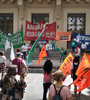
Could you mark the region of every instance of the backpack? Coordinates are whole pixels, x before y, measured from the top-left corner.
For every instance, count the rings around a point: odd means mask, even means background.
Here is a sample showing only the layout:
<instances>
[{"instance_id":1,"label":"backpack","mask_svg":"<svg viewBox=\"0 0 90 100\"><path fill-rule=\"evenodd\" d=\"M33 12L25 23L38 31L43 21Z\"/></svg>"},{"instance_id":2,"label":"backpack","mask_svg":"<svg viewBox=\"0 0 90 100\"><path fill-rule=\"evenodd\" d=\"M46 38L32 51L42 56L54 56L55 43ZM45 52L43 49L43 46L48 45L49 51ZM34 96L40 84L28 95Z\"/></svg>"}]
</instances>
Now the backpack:
<instances>
[{"instance_id":1,"label":"backpack","mask_svg":"<svg viewBox=\"0 0 90 100\"><path fill-rule=\"evenodd\" d=\"M44 79L45 83L49 83L51 79L51 73L47 74L46 72L44 75Z\"/></svg>"},{"instance_id":2,"label":"backpack","mask_svg":"<svg viewBox=\"0 0 90 100\"><path fill-rule=\"evenodd\" d=\"M57 92L55 84L53 84L55 90L55 94L52 99L53 100L63 100L62 96L60 94L61 90L64 86L61 87L58 93Z\"/></svg>"}]
</instances>

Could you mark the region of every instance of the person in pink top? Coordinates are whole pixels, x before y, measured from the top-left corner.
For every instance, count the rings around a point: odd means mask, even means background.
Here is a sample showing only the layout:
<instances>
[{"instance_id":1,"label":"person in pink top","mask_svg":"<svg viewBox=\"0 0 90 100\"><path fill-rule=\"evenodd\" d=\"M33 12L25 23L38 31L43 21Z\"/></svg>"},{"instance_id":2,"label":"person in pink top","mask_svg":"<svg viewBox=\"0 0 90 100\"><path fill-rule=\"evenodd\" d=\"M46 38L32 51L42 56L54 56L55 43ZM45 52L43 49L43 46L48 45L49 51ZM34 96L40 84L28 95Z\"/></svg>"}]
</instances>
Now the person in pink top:
<instances>
[{"instance_id":1,"label":"person in pink top","mask_svg":"<svg viewBox=\"0 0 90 100\"><path fill-rule=\"evenodd\" d=\"M73 100L72 97L72 95L68 87L66 86L61 87L63 86L62 85L63 78L64 78L63 74L61 70L60 70L56 71L56 72L52 74L53 81L55 81L56 85L55 83L56 91L59 92L60 88L62 87L62 90L61 88L60 94L63 100ZM54 97L56 92L55 91L54 85L53 83L50 87L49 94L49 100L53 100L53 95Z\"/></svg>"}]
</instances>

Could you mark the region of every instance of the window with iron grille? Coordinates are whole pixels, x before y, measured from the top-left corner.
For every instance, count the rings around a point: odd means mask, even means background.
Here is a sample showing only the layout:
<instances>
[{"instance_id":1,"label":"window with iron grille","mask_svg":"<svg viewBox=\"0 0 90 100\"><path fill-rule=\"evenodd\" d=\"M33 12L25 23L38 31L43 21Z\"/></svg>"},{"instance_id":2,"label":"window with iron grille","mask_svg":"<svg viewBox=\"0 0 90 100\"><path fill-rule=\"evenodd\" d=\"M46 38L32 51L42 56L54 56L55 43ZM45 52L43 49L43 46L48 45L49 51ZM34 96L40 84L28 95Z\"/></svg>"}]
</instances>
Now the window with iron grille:
<instances>
[{"instance_id":1,"label":"window with iron grille","mask_svg":"<svg viewBox=\"0 0 90 100\"><path fill-rule=\"evenodd\" d=\"M39 22L49 23L49 14L47 13L43 14L37 13L32 13L31 18L31 20L33 24L37 24Z\"/></svg>"},{"instance_id":2,"label":"window with iron grille","mask_svg":"<svg viewBox=\"0 0 90 100\"><path fill-rule=\"evenodd\" d=\"M77 32L78 33L85 34L85 22L86 14L68 14L67 23L67 29L68 31Z\"/></svg>"},{"instance_id":3,"label":"window with iron grille","mask_svg":"<svg viewBox=\"0 0 90 100\"><path fill-rule=\"evenodd\" d=\"M79 14L77 13L78 14L73 13L69 13L67 16L67 31L72 31L71 38L72 41L73 38L73 34L74 32L78 33L85 34L85 26L86 14L80 13ZM70 41L68 41L67 44L67 48L70 49L71 47L71 41Z\"/></svg>"},{"instance_id":4,"label":"window with iron grille","mask_svg":"<svg viewBox=\"0 0 90 100\"><path fill-rule=\"evenodd\" d=\"M0 29L2 32L7 34L10 33L12 34L13 32L13 14L9 13L0 13Z\"/></svg>"}]
</instances>

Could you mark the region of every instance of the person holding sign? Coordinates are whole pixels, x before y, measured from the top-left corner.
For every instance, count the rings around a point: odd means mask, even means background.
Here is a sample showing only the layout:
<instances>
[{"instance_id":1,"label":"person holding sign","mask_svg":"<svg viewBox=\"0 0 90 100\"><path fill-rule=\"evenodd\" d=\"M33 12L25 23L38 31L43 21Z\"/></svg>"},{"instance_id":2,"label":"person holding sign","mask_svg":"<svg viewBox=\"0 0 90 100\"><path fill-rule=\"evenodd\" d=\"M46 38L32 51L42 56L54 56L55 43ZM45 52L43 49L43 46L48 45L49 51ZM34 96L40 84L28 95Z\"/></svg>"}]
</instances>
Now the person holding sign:
<instances>
[{"instance_id":1,"label":"person holding sign","mask_svg":"<svg viewBox=\"0 0 90 100\"><path fill-rule=\"evenodd\" d=\"M79 58L81 58L79 56L75 56L73 61L71 65L71 77L73 78L73 82L75 79L76 81L77 75L75 74L78 68L80 60L79 62ZM77 86L74 86L74 93L76 97L77 95Z\"/></svg>"},{"instance_id":2,"label":"person holding sign","mask_svg":"<svg viewBox=\"0 0 90 100\"><path fill-rule=\"evenodd\" d=\"M26 60L26 58L27 48L25 42L24 44L21 49L22 49L23 57L24 60Z\"/></svg>"}]
</instances>

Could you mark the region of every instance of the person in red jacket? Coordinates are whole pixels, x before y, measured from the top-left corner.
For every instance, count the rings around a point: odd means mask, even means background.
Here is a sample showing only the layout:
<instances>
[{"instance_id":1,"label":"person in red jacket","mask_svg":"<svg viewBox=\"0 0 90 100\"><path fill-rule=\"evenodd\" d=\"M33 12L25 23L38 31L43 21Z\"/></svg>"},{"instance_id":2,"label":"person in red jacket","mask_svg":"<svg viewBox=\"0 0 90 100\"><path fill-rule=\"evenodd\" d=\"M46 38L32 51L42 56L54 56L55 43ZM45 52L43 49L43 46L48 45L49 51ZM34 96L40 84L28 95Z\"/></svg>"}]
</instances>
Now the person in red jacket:
<instances>
[{"instance_id":1,"label":"person in red jacket","mask_svg":"<svg viewBox=\"0 0 90 100\"><path fill-rule=\"evenodd\" d=\"M24 59L22 59L22 53L18 52L16 55L16 57L12 62L12 64L17 65L18 73L18 75L22 76L26 76L27 72L28 74L28 69Z\"/></svg>"}]
</instances>

